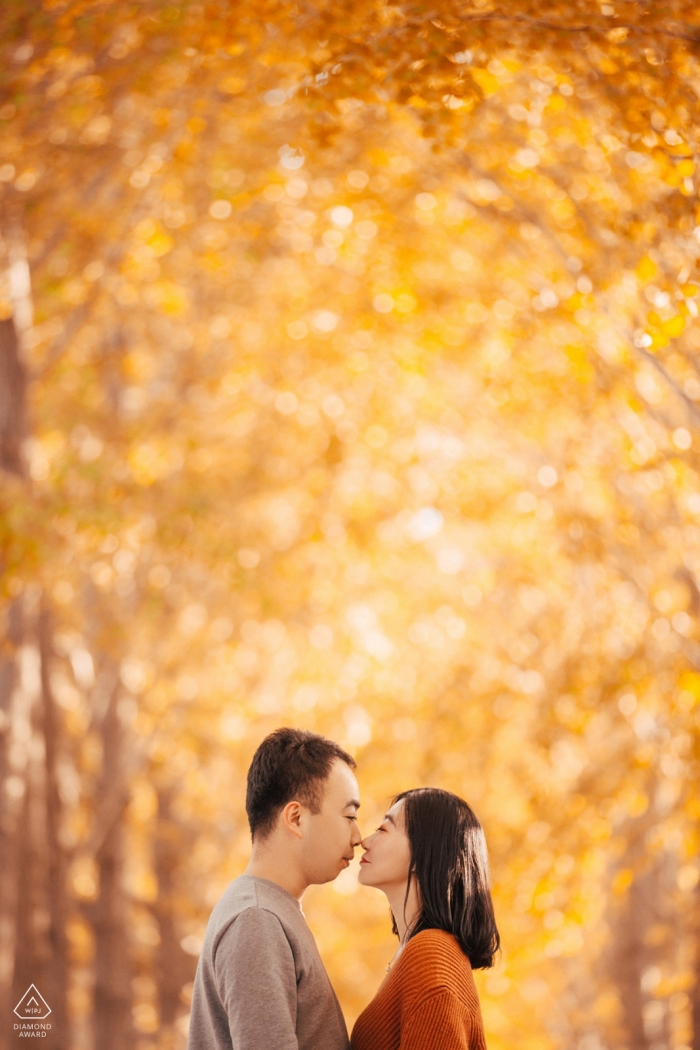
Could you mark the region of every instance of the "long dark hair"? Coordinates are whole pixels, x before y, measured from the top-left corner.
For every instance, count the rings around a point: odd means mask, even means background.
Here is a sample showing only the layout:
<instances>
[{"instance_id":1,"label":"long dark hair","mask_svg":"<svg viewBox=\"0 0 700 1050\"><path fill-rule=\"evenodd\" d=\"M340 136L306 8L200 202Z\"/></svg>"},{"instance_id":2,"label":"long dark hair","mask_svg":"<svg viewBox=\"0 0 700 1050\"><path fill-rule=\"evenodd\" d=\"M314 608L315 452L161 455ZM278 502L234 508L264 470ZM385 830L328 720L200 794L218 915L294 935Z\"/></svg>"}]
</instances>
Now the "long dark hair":
<instances>
[{"instance_id":1,"label":"long dark hair","mask_svg":"<svg viewBox=\"0 0 700 1050\"><path fill-rule=\"evenodd\" d=\"M483 830L476 816L466 802L450 792L434 788L422 788L399 793L391 804L404 800L403 811L411 858L406 898L413 878L417 881L420 897L420 911L408 934L409 939L425 929L441 929L454 936L474 969L491 967L501 943L491 899L487 849ZM397 933L395 920L392 928Z\"/></svg>"}]
</instances>

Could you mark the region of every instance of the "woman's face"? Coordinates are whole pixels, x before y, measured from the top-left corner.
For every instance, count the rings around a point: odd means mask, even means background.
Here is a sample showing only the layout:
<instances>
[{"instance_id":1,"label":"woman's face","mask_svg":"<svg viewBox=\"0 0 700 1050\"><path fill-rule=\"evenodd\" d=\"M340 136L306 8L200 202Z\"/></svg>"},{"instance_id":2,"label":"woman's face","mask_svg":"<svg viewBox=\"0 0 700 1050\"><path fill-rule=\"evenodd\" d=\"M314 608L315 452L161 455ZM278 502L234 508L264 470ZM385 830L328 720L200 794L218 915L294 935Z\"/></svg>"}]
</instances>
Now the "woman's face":
<instances>
[{"instance_id":1,"label":"woman's face","mask_svg":"<svg viewBox=\"0 0 700 1050\"><path fill-rule=\"evenodd\" d=\"M410 848L404 820L404 799L393 805L376 831L363 840L361 844L365 852L360 862L359 881L362 885L374 887L384 891L405 886L407 882L410 868Z\"/></svg>"}]
</instances>

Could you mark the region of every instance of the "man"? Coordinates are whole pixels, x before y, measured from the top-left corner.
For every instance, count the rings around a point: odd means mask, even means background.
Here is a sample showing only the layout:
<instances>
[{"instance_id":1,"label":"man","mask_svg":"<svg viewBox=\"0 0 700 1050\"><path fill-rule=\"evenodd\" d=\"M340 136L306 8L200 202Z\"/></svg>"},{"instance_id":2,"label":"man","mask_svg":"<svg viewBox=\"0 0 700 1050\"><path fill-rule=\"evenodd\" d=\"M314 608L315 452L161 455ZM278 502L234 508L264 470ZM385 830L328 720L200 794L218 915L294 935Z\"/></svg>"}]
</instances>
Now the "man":
<instances>
[{"instance_id":1,"label":"man","mask_svg":"<svg viewBox=\"0 0 700 1050\"><path fill-rule=\"evenodd\" d=\"M188 1050L348 1050L348 1036L342 1012L301 909L300 899L309 885L329 882L348 866L361 839L357 823L359 794L352 757L331 741L313 733L283 727L268 736L257 749L248 772L246 806L253 844L251 858L243 874L231 883L215 907L210 918L194 984Z\"/></svg>"}]
</instances>

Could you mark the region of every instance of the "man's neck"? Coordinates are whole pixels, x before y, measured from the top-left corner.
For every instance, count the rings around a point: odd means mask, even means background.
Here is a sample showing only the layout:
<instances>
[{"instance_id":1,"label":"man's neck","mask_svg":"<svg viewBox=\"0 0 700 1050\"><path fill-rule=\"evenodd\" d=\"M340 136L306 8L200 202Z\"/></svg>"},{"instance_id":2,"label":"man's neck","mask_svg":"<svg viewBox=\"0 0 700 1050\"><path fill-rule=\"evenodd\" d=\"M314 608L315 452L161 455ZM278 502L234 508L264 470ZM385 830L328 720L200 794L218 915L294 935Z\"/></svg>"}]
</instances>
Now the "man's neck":
<instances>
[{"instance_id":1,"label":"man's neck","mask_svg":"<svg viewBox=\"0 0 700 1050\"><path fill-rule=\"evenodd\" d=\"M251 857L244 874L264 879L274 883L300 901L309 884L288 858L281 857L273 850L268 848L262 849L254 845Z\"/></svg>"}]
</instances>

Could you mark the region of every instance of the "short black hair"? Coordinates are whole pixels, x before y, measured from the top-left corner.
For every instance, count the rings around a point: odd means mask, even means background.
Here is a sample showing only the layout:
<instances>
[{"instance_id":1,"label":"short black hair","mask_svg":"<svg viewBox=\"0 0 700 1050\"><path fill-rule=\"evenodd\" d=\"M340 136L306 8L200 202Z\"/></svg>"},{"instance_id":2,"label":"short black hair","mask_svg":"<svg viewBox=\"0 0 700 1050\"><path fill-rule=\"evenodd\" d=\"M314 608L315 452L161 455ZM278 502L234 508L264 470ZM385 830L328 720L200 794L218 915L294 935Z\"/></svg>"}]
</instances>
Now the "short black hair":
<instances>
[{"instance_id":1,"label":"short black hair","mask_svg":"<svg viewBox=\"0 0 700 1050\"><path fill-rule=\"evenodd\" d=\"M267 736L255 752L247 776L246 809L252 838L265 838L271 831L280 810L290 801L297 800L315 813L320 812L323 785L335 760L340 759L352 769L356 767L355 760L336 743L312 732L291 728L280 728Z\"/></svg>"},{"instance_id":2,"label":"short black hair","mask_svg":"<svg viewBox=\"0 0 700 1050\"><path fill-rule=\"evenodd\" d=\"M403 799L405 826L410 848L410 867L406 898L412 877L416 879L420 893L420 912L409 932L409 939L425 929L441 929L453 935L474 969L492 967L500 942L491 896L487 848L483 830L475 814L465 801L450 792L435 788L423 788L404 792L394 797L392 805Z\"/></svg>"}]
</instances>

